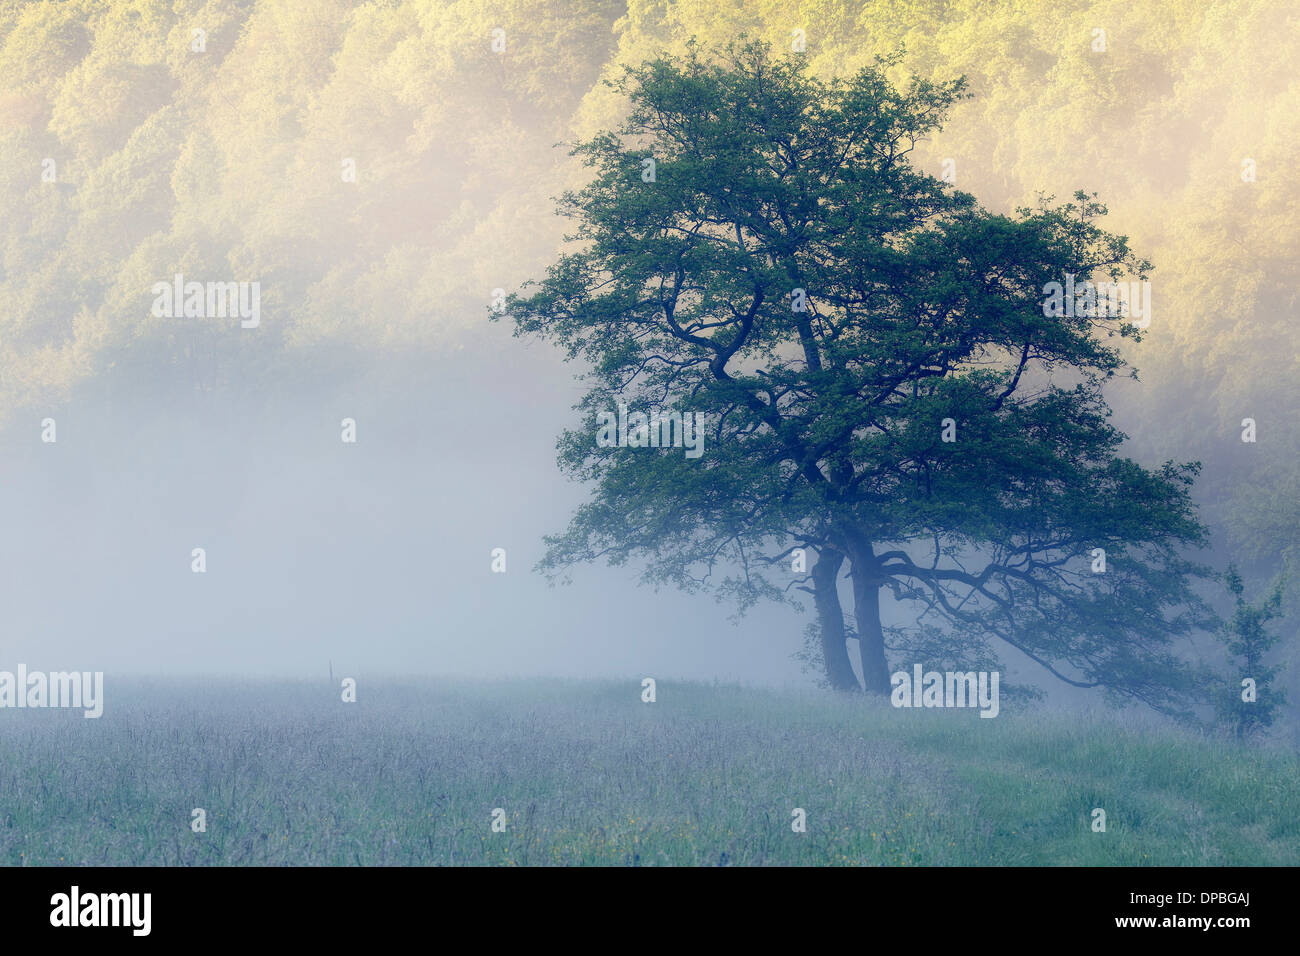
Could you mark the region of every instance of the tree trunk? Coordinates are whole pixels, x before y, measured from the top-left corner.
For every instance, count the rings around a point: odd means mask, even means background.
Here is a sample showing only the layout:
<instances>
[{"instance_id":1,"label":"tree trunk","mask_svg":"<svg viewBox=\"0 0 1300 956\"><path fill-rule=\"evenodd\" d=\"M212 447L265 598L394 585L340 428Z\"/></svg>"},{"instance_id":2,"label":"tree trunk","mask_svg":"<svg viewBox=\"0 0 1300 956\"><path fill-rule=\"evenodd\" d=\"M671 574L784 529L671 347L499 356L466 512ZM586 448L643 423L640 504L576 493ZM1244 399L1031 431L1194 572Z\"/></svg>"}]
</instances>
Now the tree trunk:
<instances>
[{"instance_id":1,"label":"tree trunk","mask_svg":"<svg viewBox=\"0 0 1300 956\"><path fill-rule=\"evenodd\" d=\"M854 610L857 627L860 661L866 692L887 695L891 692L890 674L885 652L883 631L881 626L879 592L884 581L879 577L874 552L869 542L854 548L851 558L851 570L854 594Z\"/></svg>"},{"instance_id":2,"label":"tree trunk","mask_svg":"<svg viewBox=\"0 0 1300 956\"><path fill-rule=\"evenodd\" d=\"M860 687L849 658L845 633L843 613L837 590L838 573L846 557L842 553L829 549L821 549L812 571L815 601L818 615L823 656L827 679L833 689L841 691L859 691Z\"/></svg>"}]
</instances>

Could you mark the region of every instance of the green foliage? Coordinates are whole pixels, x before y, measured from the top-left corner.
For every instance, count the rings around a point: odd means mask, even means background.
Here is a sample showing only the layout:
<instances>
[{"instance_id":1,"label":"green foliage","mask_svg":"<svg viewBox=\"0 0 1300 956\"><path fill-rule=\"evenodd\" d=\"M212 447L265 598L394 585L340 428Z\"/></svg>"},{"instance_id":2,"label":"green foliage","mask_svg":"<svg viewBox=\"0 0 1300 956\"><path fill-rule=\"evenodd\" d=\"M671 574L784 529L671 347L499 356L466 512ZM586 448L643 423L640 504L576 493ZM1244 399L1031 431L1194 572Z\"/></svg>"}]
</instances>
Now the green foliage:
<instances>
[{"instance_id":1,"label":"green foliage","mask_svg":"<svg viewBox=\"0 0 1300 956\"><path fill-rule=\"evenodd\" d=\"M0 414L62 399L78 384L116 379L119 388L206 389L235 381L266 386L327 361L331 345L371 354L406 347L444 348L466 334L495 287L507 287L543 263L560 238L544 202L566 182L554 147L613 49L621 2L594 0L575 6L539 0L374 3L168 2L72 2L0 3L0 286ZM226 329L197 332L149 315L151 285L180 271L197 280L261 281L266 322L242 343ZM490 49L495 28L508 32L505 53ZM343 179L343 161L355 162L355 182ZM55 181L42 181L46 160L54 162ZM204 31L203 50L194 50L194 30Z\"/></svg>"},{"instance_id":2,"label":"green foliage","mask_svg":"<svg viewBox=\"0 0 1300 956\"><path fill-rule=\"evenodd\" d=\"M1106 211L1092 196L997 215L911 165L910 153L964 94L962 80L938 85L917 79L898 91L885 76L890 57L843 80L812 77L803 61L749 41L710 57L696 47L628 69L617 85L632 105L625 123L574 148L594 173L590 185L565 195L560 208L576 225L574 243L530 294L508 303L519 334L542 336L589 365L590 390L577 406L585 421L560 439L560 465L595 488L565 534L552 539L543 567L558 570L580 560L646 558L648 579L694 589L725 572L718 589L741 604L782 596L781 561L793 546L846 553L866 597L879 588L945 626L958 660L987 661L989 640L1014 647L1063 680L1174 710L1191 679L1170 646L1203 619L1183 550L1205 541L1188 494L1196 465L1145 468L1117 453L1124 436L1110 425L1101 385L1128 366L1116 343L1141 334L1126 317L1086 312L1044 315L1043 292L1052 281L1145 278L1150 265L1097 224ZM651 413L701 412L708 416L710 450L697 462L672 449L634 451L598 445L591 421L620 402ZM879 624L858 600L858 632L870 636ZM1094 575L1087 555L1104 547L1111 569Z\"/></svg>"},{"instance_id":3,"label":"green foliage","mask_svg":"<svg viewBox=\"0 0 1300 956\"><path fill-rule=\"evenodd\" d=\"M1265 596L1254 603L1245 601L1243 580L1236 567L1230 565L1224 577L1226 587L1234 602L1232 614L1224 623L1220 633L1221 639L1230 656L1230 672L1234 675L1216 694L1215 702L1221 723L1240 738L1254 735L1273 725L1286 699L1285 692L1274 685L1281 667L1266 665L1265 658L1281 638L1268 627L1269 623L1282 617L1283 582L1277 581ZM1248 680L1252 684L1248 691L1245 686Z\"/></svg>"}]
</instances>

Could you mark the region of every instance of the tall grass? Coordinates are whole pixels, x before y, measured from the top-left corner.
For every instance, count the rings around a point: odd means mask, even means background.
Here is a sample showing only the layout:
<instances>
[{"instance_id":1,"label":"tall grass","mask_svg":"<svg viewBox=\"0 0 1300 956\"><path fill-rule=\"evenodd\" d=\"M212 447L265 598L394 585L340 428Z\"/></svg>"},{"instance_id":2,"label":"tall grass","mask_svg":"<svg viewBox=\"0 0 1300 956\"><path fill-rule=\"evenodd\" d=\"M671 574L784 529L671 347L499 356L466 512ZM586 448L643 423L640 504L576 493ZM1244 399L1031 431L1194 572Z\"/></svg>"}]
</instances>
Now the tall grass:
<instances>
[{"instance_id":1,"label":"tall grass","mask_svg":"<svg viewBox=\"0 0 1300 956\"><path fill-rule=\"evenodd\" d=\"M1300 766L1294 756L1118 722L1006 710L992 721L970 711L917 711L832 696L660 681L656 704L641 703L639 682L362 681L357 704L345 704L327 683L110 682L104 718L86 721L78 712L0 710L0 863L11 865L293 864L936 865L1295 865L1300 862ZM206 809L207 833L191 832L191 810ZM1100 806L1107 814L1106 833L1093 833L1091 811ZM506 813L506 833L491 832L491 812L499 806ZM807 811L807 833L791 832L793 808Z\"/></svg>"}]
</instances>

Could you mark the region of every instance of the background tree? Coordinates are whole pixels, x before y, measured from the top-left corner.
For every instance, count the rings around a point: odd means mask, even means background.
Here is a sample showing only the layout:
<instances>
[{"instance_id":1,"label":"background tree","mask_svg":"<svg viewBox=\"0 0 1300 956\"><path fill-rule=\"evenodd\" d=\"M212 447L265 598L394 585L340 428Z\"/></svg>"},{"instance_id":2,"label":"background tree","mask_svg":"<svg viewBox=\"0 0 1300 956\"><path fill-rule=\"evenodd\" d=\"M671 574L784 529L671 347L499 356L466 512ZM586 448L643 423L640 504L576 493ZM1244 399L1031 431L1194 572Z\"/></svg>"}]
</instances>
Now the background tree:
<instances>
[{"instance_id":1,"label":"background tree","mask_svg":"<svg viewBox=\"0 0 1300 956\"><path fill-rule=\"evenodd\" d=\"M821 552L813 576L829 682L846 687L836 572L848 565L864 686L877 694L890 690L881 594L913 607L913 626L895 629L899 650L926 648L927 663L989 661L994 640L1013 647L1062 680L1080 687L1102 687L1169 711L1191 681L1171 645L1202 619L1182 550L1204 539L1187 492L1196 466L1142 467L1116 453L1124 437L1109 424L1100 385L1127 365L1109 339L1139 336L1134 324L1082 302L1046 315L1044 292L1051 282L1145 278L1149 265L1095 223L1106 210L1088 197L1001 216L912 167L907 156L962 94L962 81L895 89L883 75L889 59L844 81L811 78L799 58L773 58L763 44L749 42L714 62L695 49L627 69L618 86L632 103L627 123L575 147L595 175L588 187L564 195L561 208L577 225L574 242L530 296L510 300L518 333L541 335L591 364L591 389L577 407L589 418L620 403L649 414L702 412L710 420L707 454L694 460L677 449L598 447L590 424L561 438L561 465L596 488L566 534L552 539L547 568L597 556L649 558L647 577L697 587L723 562L738 568L720 586L746 603L781 590L764 570L806 545Z\"/></svg>"},{"instance_id":2,"label":"background tree","mask_svg":"<svg viewBox=\"0 0 1300 956\"><path fill-rule=\"evenodd\" d=\"M1220 690L1215 700L1220 719L1239 738L1250 736L1272 726L1286 698L1285 692L1273 685L1281 667L1267 665L1263 659L1279 641L1279 636L1270 632L1269 623L1282 617L1283 584L1279 579L1264 597L1252 604L1244 599L1244 583L1236 565L1230 565L1224 577L1227 589L1234 601L1233 613L1222 625L1221 638L1230 655L1230 672L1232 676Z\"/></svg>"}]
</instances>

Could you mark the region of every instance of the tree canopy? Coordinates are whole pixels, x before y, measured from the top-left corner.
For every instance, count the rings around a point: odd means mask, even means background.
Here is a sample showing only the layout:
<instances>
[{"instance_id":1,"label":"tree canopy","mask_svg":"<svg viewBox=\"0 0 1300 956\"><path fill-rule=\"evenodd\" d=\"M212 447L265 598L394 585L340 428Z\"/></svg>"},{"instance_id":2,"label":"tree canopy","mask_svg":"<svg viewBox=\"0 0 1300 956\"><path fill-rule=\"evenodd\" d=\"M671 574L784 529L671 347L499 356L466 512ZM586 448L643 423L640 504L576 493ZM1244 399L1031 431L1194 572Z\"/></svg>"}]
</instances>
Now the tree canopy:
<instances>
[{"instance_id":1,"label":"tree canopy","mask_svg":"<svg viewBox=\"0 0 1300 956\"><path fill-rule=\"evenodd\" d=\"M845 557L850 568L864 685L886 693L890 682L879 597L914 606L915 627L899 629L897 650L919 646L957 663L989 659L992 641L1012 646L1064 680L1171 707L1187 675L1170 646L1198 620L1184 549L1204 541L1188 492L1195 466L1147 469L1117 453L1124 436L1109 424L1100 385L1127 365L1113 341L1141 335L1127 316L1080 308L1049 317L1043 294L1054 280L1144 280L1149 266L1096 223L1106 210L1089 197L1000 216L912 166L908 156L962 93L962 81L894 88L877 65L842 81L812 78L798 57L774 57L763 43L735 45L721 64L695 50L628 69L619 87L633 105L624 125L576 147L595 177L562 201L577 241L531 294L509 301L519 332L550 338L591 366L592 387L579 406L589 416L620 402L659 418L674 411L706 415L709 452L696 460L666 447L651 451L597 444L591 426L568 431L561 442L562 464L597 488L566 534L551 540L550 567L598 555L651 557L650 577L693 586L720 564L740 569L723 586L745 602L780 591L768 571L797 547ZM841 687L852 678L843 647L824 642L828 680ZM823 634L840 633L833 593L817 596ZM1103 569L1089 555L1104 549Z\"/></svg>"}]
</instances>

